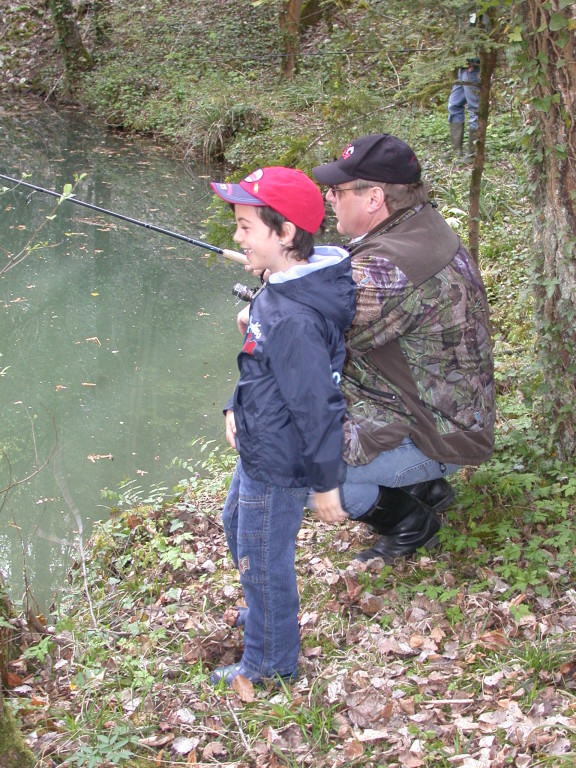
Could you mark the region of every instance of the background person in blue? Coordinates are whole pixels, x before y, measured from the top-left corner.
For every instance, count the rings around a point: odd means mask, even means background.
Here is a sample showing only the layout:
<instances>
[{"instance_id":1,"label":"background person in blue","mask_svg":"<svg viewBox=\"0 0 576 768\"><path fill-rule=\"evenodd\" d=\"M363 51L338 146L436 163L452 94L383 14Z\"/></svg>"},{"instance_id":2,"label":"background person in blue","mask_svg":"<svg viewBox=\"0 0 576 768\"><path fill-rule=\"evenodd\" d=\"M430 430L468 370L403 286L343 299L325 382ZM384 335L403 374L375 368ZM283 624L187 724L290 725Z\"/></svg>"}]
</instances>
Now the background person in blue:
<instances>
[{"instance_id":1,"label":"background person in blue","mask_svg":"<svg viewBox=\"0 0 576 768\"><path fill-rule=\"evenodd\" d=\"M480 64L479 59L468 59L467 66L458 69L457 80L451 91L448 102L448 107L451 145L454 154L459 157L463 156L463 143L465 124L465 108L468 112L468 147L465 159L471 159L474 154L474 147L477 135L479 102Z\"/></svg>"},{"instance_id":2,"label":"background person in blue","mask_svg":"<svg viewBox=\"0 0 576 768\"><path fill-rule=\"evenodd\" d=\"M268 280L251 302L248 327L238 361L240 377L226 412L226 433L228 441L240 454L223 512L223 521L230 553L238 569L247 606L244 612L244 650L241 662L214 670L210 680L230 685L239 674L256 683L269 678L296 678L300 643L298 618L299 600L295 568L295 545L310 487L315 491L316 507L323 520L336 522L347 519L340 502L339 485L345 473L342 458L345 405L339 385L345 355L344 334L355 314L355 290L348 252L335 246L314 247L314 237L325 217L324 201L318 186L301 171L280 167L258 169L238 184L211 183L216 194L233 205L236 222L235 242L243 248L252 271L269 271Z\"/></svg>"},{"instance_id":3,"label":"background person in blue","mask_svg":"<svg viewBox=\"0 0 576 768\"><path fill-rule=\"evenodd\" d=\"M450 137L453 153L468 162L472 160L475 150L475 143L477 135L480 92L480 59L475 55L466 59L466 65L457 69L457 79L452 88L448 102L448 119L450 130ZM487 14L471 13L469 20L469 26L474 29L480 24L478 28L485 32L489 30L489 20ZM468 113L468 143L467 152L463 153L463 143L465 127L465 109Z\"/></svg>"}]
</instances>

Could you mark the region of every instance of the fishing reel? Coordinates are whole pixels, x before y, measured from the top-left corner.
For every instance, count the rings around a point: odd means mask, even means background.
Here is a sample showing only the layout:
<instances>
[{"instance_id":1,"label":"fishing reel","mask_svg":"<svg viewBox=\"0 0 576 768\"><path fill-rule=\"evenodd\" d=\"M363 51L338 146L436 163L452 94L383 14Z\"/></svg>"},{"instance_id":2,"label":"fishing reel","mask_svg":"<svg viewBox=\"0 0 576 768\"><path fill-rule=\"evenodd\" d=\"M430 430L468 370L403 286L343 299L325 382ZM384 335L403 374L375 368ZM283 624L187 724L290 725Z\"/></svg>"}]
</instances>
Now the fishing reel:
<instances>
[{"instance_id":1,"label":"fishing reel","mask_svg":"<svg viewBox=\"0 0 576 768\"><path fill-rule=\"evenodd\" d=\"M250 288L243 284L238 282L233 286L232 290L232 294L242 301L250 302L254 298L256 294L261 288L261 286Z\"/></svg>"}]
</instances>

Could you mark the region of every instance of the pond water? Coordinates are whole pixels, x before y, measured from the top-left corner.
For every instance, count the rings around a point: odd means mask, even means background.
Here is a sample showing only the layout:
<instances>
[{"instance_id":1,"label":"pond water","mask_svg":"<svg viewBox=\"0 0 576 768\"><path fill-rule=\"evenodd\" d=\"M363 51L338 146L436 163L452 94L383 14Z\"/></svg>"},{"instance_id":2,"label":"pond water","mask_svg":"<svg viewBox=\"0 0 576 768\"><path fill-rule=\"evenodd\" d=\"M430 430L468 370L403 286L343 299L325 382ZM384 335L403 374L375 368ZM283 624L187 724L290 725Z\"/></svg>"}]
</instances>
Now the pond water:
<instances>
[{"instance_id":1,"label":"pond water","mask_svg":"<svg viewBox=\"0 0 576 768\"><path fill-rule=\"evenodd\" d=\"M79 529L88 537L94 520L106 518L113 503L102 495L103 488L117 491L124 480L144 499L158 484L170 491L187 473L171 463L174 458L198 458L198 449L190 444L200 437L224 446L222 408L236 380L236 354L242 341L234 324L239 302L231 293L234 283L247 281L244 268L185 243L86 209L27 189L14 190L1 179L0 188L11 188L0 195L0 270L33 242L39 246L0 276L1 429L0 488L13 486L0 507L0 567L16 602L23 596L26 577L41 607L47 607L65 578L71 556L77 553ZM56 111L42 103L20 104L0 108L0 172L29 182L59 192L79 174L87 174L76 190L76 198L201 240L208 207L213 199L207 179L221 176L221 171L182 164L152 141L113 133L74 111ZM231 239L217 246L235 248Z\"/></svg>"}]
</instances>

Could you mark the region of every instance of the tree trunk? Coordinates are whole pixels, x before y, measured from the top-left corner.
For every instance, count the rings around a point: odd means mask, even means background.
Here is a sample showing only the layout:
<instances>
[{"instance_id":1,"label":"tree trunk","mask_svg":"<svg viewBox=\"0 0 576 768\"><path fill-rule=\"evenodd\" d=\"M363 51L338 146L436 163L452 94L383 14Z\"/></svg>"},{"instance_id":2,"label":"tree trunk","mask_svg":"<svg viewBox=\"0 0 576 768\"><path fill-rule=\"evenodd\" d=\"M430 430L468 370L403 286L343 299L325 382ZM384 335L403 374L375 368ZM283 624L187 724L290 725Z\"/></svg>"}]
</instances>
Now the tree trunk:
<instances>
[{"instance_id":1,"label":"tree trunk","mask_svg":"<svg viewBox=\"0 0 576 768\"><path fill-rule=\"evenodd\" d=\"M303 0L285 0L280 8L279 23L284 39L284 53L281 70L283 79L292 79L296 70L296 57L299 51L300 33L300 19L302 4Z\"/></svg>"},{"instance_id":2,"label":"tree trunk","mask_svg":"<svg viewBox=\"0 0 576 768\"><path fill-rule=\"evenodd\" d=\"M76 76L81 72L89 70L94 64L91 56L83 44L75 17L71 0L49 0L49 6L57 32L60 51L63 57L67 81L69 89L73 91Z\"/></svg>"},{"instance_id":3,"label":"tree trunk","mask_svg":"<svg viewBox=\"0 0 576 768\"><path fill-rule=\"evenodd\" d=\"M534 151L535 226L536 246L534 277L534 314L537 333L537 352L542 368L545 384L543 391L546 421L545 429L550 432L558 456L567 459L573 457L576 447L576 290L576 98L576 7L559 0L543 3L538 0L524 0L520 6L525 26L523 37L524 58L522 62L525 80L531 94L530 102L533 122L537 130L529 137Z\"/></svg>"},{"instance_id":4,"label":"tree trunk","mask_svg":"<svg viewBox=\"0 0 576 768\"><path fill-rule=\"evenodd\" d=\"M478 263L479 253L479 230L482 178L485 161L485 145L489 114L492 76L496 67L497 53L495 48L487 51L482 49L479 53L481 62L480 77L480 83L479 116L473 168L471 173L468 224L468 245L469 251L474 260Z\"/></svg>"},{"instance_id":5,"label":"tree trunk","mask_svg":"<svg viewBox=\"0 0 576 768\"><path fill-rule=\"evenodd\" d=\"M35 757L25 744L24 739L15 722L11 713L4 704L1 689L0 692L0 768L32 768L36 763Z\"/></svg>"},{"instance_id":6,"label":"tree trunk","mask_svg":"<svg viewBox=\"0 0 576 768\"><path fill-rule=\"evenodd\" d=\"M36 763L34 755L27 747L10 711L4 703L2 689L4 682L4 673L0 680L0 768L32 768ZM7 618L10 614L10 604L3 590L3 585L0 579L0 617ZM3 661L7 657L8 641L5 631L3 629L0 638L0 653ZM4 663L0 667L4 671Z\"/></svg>"}]
</instances>

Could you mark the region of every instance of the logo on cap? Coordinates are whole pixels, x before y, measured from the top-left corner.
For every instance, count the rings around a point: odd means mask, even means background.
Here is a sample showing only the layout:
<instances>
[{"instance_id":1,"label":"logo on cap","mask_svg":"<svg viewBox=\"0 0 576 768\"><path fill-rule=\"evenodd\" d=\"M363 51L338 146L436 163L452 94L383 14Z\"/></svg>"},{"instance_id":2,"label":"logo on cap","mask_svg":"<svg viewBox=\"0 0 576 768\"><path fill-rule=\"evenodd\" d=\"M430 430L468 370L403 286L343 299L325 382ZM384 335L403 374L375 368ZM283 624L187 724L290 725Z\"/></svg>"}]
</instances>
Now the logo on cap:
<instances>
[{"instance_id":1,"label":"logo on cap","mask_svg":"<svg viewBox=\"0 0 576 768\"><path fill-rule=\"evenodd\" d=\"M257 169L257 170L248 175L244 180L245 182L249 183L253 183L259 181L263 176L263 170L261 169Z\"/></svg>"},{"instance_id":2,"label":"logo on cap","mask_svg":"<svg viewBox=\"0 0 576 768\"><path fill-rule=\"evenodd\" d=\"M354 151L354 146L355 145L351 144L343 151L342 156L343 159L348 159L353 155Z\"/></svg>"}]
</instances>

